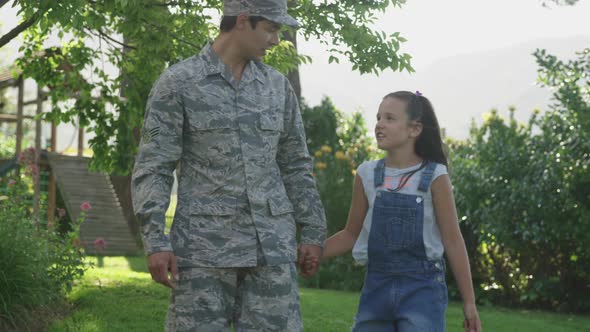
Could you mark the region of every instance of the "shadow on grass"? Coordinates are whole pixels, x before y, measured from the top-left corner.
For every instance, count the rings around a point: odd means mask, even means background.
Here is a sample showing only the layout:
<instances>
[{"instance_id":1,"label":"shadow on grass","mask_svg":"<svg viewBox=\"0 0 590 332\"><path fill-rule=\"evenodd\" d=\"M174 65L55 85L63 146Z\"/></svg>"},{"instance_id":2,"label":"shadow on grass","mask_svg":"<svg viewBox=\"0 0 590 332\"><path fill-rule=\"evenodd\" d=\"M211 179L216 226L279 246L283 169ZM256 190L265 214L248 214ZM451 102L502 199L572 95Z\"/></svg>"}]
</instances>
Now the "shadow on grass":
<instances>
[{"instance_id":1,"label":"shadow on grass","mask_svg":"<svg viewBox=\"0 0 590 332\"><path fill-rule=\"evenodd\" d=\"M163 331L169 296L169 291L164 288L151 286L151 280L136 279L129 283L114 281L101 286L87 284L76 293L78 298L75 302L76 312L66 319L55 323L50 327L49 332L66 331Z\"/></svg>"},{"instance_id":2,"label":"shadow on grass","mask_svg":"<svg viewBox=\"0 0 590 332\"><path fill-rule=\"evenodd\" d=\"M124 258L126 259L130 269L135 272L143 272L147 273L148 272L147 265L147 260L145 256L128 256Z\"/></svg>"}]
</instances>

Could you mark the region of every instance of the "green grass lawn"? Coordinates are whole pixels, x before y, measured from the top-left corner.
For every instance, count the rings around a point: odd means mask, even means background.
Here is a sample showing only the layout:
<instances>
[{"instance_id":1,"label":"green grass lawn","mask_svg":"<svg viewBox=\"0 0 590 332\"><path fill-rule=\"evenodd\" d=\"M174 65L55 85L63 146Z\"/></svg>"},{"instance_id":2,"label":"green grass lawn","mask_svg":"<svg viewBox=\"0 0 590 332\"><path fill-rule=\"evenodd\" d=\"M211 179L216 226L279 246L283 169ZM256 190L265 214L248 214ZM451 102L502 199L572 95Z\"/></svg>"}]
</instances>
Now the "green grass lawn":
<instances>
[{"instance_id":1,"label":"green grass lawn","mask_svg":"<svg viewBox=\"0 0 590 332\"><path fill-rule=\"evenodd\" d=\"M152 282L145 265L145 259L141 257L106 257L103 267L96 267L88 271L81 283L76 286L70 296L74 306L74 311L69 317L50 326L49 332L64 331L122 331L126 332L137 331L162 331L169 297L169 293L167 289ZM485 331L501 332L506 331L531 332L548 331L552 332L569 331L589 331L590 317L488 307L480 307L480 313ZM309 289L301 289L302 312L306 331L314 332L349 331L356 308L359 294L355 293ZM451 302L447 314L447 331L461 331L462 314L460 304ZM97 258L91 258L95 263Z\"/></svg>"}]
</instances>

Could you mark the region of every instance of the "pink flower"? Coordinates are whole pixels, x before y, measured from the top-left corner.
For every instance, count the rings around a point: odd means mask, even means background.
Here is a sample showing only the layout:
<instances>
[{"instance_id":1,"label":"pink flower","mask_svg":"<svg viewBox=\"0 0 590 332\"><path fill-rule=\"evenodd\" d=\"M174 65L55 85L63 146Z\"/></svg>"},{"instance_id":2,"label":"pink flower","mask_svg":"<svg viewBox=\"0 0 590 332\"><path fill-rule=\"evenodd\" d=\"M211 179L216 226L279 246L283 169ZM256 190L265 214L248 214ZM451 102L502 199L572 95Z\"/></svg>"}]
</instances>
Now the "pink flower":
<instances>
[{"instance_id":1,"label":"pink flower","mask_svg":"<svg viewBox=\"0 0 590 332\"><path fill-rule=\"evenodd\" d=\"M27 167L27 171L32 175L34 176L38 176L39 172L39 169L37 165L33 164L29 164Z\"/></svg>"},{"instance_id":2,"label":"pink flower","mask_svg":"<svg viewBox=\"0 0 590 332\"><path fill-rule=\"evenodd\" d=\"M106 247L106 240L103 238L98 238L94 241L94 245L98 253L101 253Z\"/></svg>"},{"instance_id":3,"label":"pink flower","mask_svg":"<svg viewBox=\"0 0 590 332\"><path fill-rule=\"evenodd\" d=\"M29 147L31 148L26 149L19 154L17 162L21 165L28 165L33 163L35 159L36 151L34 147Z\"/></svg>"},{"instance_id":4,"label":"pink flower","mask_svg":"<svg viewBox=\"0 0 590 332\"><path fill-rule=\"evenodd\" d=\"M64 217L65 217L66 213L66 210L62 208L57 208L57 212L58 216L60 219Z\"/></svg>"},{"instance_id":5,"label":"pink flower","mask_svg":"<svg viewBox=\"0 0 590 332\"><path fill-rule=\"evenodd\" d=\"M25 165L29 163L28 160L28 156L24 154L24 152L20 154L19 155L17 161L18 164L21 165Z\"/></svg>"},{"instance_id":6,"label":"pink flower","mask_svg":"<svg viewBox=\"0 0 590 332\"><path fill-rule=\"evenodd\" d=\"M85 212L86 212L93 208L92 207L88 201L84 201L80 206L81 210Z\"/></svg>"},{"instance_id":7,"label":"pink flower","mask_svg":"<svg viewBox=\"0 0 590 332\"><path fill-rule=\"evenodd\" d=\"M9 181L7 185L9 186L12 186L16 184L16 181L12 179L10 180Z\"/></svg>"}]
</instances>

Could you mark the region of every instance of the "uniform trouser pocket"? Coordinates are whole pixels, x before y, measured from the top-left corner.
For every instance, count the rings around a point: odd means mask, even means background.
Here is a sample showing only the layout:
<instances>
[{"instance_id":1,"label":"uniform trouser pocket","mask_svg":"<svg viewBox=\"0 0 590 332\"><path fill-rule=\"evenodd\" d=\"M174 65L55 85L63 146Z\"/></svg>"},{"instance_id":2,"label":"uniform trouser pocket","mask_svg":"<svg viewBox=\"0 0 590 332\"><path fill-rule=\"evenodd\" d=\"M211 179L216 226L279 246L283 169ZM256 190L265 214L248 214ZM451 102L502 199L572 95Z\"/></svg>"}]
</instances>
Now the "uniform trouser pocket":
<instances>
[{"instance_id":1,"label":"uniform trouser pocket","mask_svg":"<svg viewBox=\"0 0 590 332\"><path fill-rule=\"evenodd\" d=\"M202 267L184 268L179 271L180 279L176 289L172 290L171 302L169 307L166 325L166 331L229 331L230 325L234 326L237 332L246 331L277 331L298 332L302 330L297 281L296 266L292 263L273 266L264 266L248 268L206 268Z\"/></svg>"}]
</instances>

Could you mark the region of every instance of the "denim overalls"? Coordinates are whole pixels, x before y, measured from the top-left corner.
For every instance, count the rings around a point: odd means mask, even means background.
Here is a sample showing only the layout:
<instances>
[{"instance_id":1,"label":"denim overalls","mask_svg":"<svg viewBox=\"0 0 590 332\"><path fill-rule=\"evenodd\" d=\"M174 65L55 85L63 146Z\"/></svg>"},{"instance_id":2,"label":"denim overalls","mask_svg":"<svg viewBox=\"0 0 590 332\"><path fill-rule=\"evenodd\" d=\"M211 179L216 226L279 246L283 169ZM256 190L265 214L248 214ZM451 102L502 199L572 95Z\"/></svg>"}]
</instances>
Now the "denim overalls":
<instances>
[{"instance_id":1,"label":"denim overalls","mask_svg":"<svg viewBox=\"0 0 590 332\"><path fill-rule=\"evenodd\" d=\"M357 332L445 332L445 313L448 300L445 279L444 259L433 261L427 258L423 241L424 197L431 183L436 163L428 162L419 181L418 191L424 193L424 196L404 194L386 189L381 189L377 191L373 207L372 223L368 243L368 267L353 330ZM384 184L385 161L380 159L374 171L374 184L377 189Z\"/></svg>"}]
</instances>

